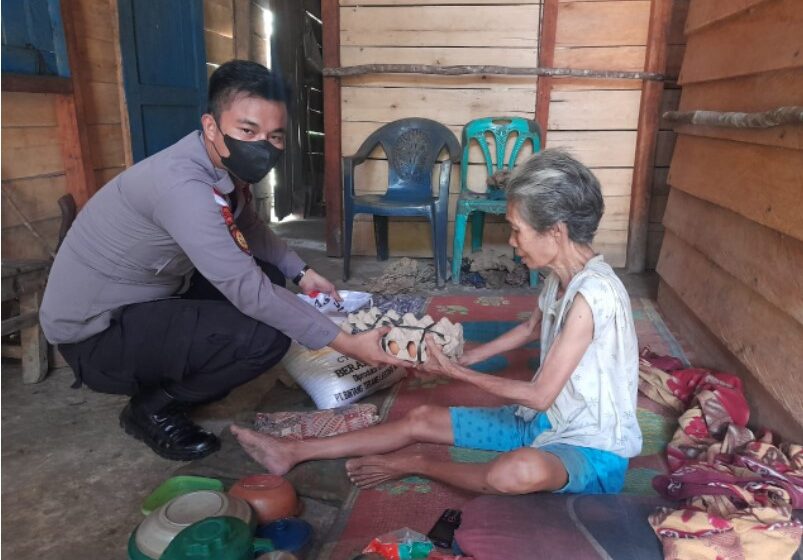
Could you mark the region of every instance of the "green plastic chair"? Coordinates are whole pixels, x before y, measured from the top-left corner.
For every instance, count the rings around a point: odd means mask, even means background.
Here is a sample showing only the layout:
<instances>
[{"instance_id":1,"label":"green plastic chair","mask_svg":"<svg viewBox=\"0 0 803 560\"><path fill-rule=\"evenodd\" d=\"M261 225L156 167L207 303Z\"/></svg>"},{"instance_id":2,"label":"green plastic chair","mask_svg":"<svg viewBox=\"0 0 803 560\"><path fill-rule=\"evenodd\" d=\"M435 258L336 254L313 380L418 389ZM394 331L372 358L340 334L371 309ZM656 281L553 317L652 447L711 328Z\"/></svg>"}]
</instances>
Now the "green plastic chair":
<instances>
[{"instance_id":1,"label":"green plastic chair","mask_svg":"<svg viewBox=\"0 0 803 560\"><path fill-rule=\"evenodd\" d=\"M485 217L486 213L505 215L507 202L504 191L495 191L475 192L468 189L467 181L469 158L469 151L472 142L477 142L484 156L488 178L498 171L510 170L514 167L519 154L526 142L531 142L534 153L541 150L541 133L539 125L531 120L519 117L488 117L470 121L462 130L461 187L456 209L454 237L453 241L452 282L459 285L468 218L472 220L472 252L481 251ZM492 134L495 141L495 158L491 153L487 138L487 134ZM535 287L538 283L538 271L530 271L530 286ZM515 140L509 160L505 163L505 151L510 140Z\"/></svg>"}]
</instances>

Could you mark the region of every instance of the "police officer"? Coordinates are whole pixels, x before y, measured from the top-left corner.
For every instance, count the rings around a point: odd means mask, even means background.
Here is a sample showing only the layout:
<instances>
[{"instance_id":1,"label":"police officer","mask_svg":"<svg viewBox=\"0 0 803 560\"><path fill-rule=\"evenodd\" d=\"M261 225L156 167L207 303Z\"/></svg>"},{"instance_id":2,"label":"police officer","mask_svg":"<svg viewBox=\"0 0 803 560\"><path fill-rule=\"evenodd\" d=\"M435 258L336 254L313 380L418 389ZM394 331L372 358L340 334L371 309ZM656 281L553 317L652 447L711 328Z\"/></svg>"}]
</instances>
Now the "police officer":
<instances>
[{"instance_id":1,"label":"police officer","mask_svg":"<svg viewBox=\"0 0 803 560\"><path fill-rule=\"evenodd\" d=\"M165 458L190 461L218 450L219 440L186 417L192 405L216 400L275 365L286 352L292 339L314 350L326 346L370 364L403 364L380 350L381 329L351 336L285 288L285 278L291 279L303 292L320 291L340 298L333 284L310 267L258 218L251 202L250 185L262 179L275 166L284 149L287 88L277 76L258 63L236 60L221 65L209 79L208 112L201 117L202 128L118 175L95 194L78 215L56 256L41 306L40 321L47 339L57 347L74 371L78 381L97 391L132 396L119 418L123 429Z\"/></svg>"}]
</instances>

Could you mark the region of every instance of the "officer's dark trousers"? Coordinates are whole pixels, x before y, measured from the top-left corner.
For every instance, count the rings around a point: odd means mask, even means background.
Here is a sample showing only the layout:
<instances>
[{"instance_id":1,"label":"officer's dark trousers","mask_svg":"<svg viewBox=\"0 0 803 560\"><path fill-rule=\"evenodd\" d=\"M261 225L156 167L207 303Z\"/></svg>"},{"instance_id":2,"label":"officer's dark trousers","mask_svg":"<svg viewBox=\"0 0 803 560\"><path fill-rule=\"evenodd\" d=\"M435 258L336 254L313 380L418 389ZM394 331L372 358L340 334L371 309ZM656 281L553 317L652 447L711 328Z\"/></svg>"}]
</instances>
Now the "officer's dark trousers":
<instances>
[{"instance_id":1,"label":"officer's dark trousers","mask_svg":"<svg viewBox=\"0 0 803 560\"><path fill-rule=\"evenodd\" d=\"M104 331L82 342L58 346L59 350L76 373L77 379L98 392L132 395L143 394L161 387L179 401L194 403L206 402L221 398L234 388L256 377L277 363L289 349L290 339L279 331L241 313L197 271L189 290L181 297L129 305L122 310L120 316ZM285 278L274 265L259 262L274 284L285 286Z\"/></svg>"}]
</instances>

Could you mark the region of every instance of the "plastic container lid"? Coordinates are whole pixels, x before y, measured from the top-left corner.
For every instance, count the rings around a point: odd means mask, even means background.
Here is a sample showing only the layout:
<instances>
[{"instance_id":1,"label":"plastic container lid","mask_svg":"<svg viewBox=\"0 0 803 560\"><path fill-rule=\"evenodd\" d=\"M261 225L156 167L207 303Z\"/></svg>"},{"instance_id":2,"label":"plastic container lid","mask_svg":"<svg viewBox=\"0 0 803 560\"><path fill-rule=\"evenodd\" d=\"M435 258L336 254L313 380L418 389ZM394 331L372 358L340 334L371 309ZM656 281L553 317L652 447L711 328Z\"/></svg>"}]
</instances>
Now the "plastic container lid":
<instances>
[{"instance_id":1,"label":"plastic container lid","mask_svg":"<svg viewBox=\"0 0 803 560\"><path fill-rule=\"evenodd\" d=\"M312 528L310 524L305 521L294 518L283 518L265 525L258 527L256 532L257 536L271 540L277 550L281 550L293 552L298 551L308 543L312 534Z\"/></svg>"},{"instance_id":2,"label":"plastic container lid","mask_svg":"<svg viewBox=\"0 0 803 560\"><path fill-rule=\"evenodd\" d=\"M129 539L127 548L129 560L152 560L152 558L143 553L137 546L136 541L136 536L137 528L131 534Z\"/></svg>"},{"instance_id":3,"label":"plastic container lid","mask_svg":"<svg viewBox=\"0 0 803 560\"><path fill-rule=\"evenodd\" d=\"M146 498L141 507L142 515L147 515L172 499L178 496L199 490L206 490L223 491L224 487L222 482L216 479L196 476L175 476L165 481L158 487Z\"/></svg>"},{"instance_id":4,"label":"plastic container lid","mask_svg":"<svg viewBox=\"0 0 803 560\"><path fill-rule=\"evenodd\" d=\"M281 550L277 550L264 554L260 555L256 560L299 560L296 556L289 552Z\"/></svg>"},{"instance_id":5,"label":"plastic container lid","mask_svg":"<svg viewBox=\"0 0 803 560\"><path fill-rule=\"evenodd\" d=\"M161 556L159 560L252 560L255 553L267 552L273 550L273 546L269 541L262 539L254 540L249 526L241 519L225 516L208 518L197 522L181 531L173 540Z\"/></svg>"},{"instance_id":6,"label":"plastic container lid","mask_svg":"<svg viewBox=\"0 0 803 560\"><path fill-rule=\"evenodd\" d=\"M239 498L217 491L201 490L175 497L155 510L145 518L136 531L136 546L138 550L153 559L159 558L173 539L184 529L199 521L213 517L237 517L251 527L255 526L254 514L247 502Z\"/></svg>"}]
</instances>

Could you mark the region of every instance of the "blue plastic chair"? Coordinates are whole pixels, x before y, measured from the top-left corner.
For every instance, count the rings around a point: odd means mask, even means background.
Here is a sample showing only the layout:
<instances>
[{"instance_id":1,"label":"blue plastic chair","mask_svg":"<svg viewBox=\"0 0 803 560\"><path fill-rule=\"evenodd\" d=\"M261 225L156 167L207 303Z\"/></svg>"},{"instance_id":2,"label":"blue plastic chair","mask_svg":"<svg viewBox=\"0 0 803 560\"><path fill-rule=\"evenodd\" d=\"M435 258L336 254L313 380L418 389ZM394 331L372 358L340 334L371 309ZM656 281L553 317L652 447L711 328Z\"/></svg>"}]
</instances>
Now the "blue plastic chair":
<instances>
[{"instance_id":1,"label":"blue plastic chair","mask_svg":"<svg viewBox=\"0 0 803 560\"><path fill-rule=\"evenodd\" d=\"M489 190L485 188L483 192L470 191L467 184L469 157L469 152L472 142L477 142L483 154L488 178L498 171L512 171L523 145L529 141L532 145L533 153L541 150L541 133L539 125L531 120L519 117L489 117L470 121L462 130L461 186L456 208L452 261L452 282L459 285L468 218L472 220L472 251L476 252L482 249L485 213L505 215L507 202L504 190ZM530 284L533 288L538 285L538 272L533 269L530 273ZM515 140L509 159L505 163L505 153L510 140ZM489 134L494 136L495 154L491 154L487 138Z\"/></svg>"},{"instance_id":2,"label":"blue plastic chair","mask_svg":"<svg viewBox=\"0 0 803 560\"><path fill-rule=\"evenodd\" d=\"M354 215L362 213L372 214L373 218L378 260L387 260L389 255L388 234L388 216L422 216L428 218L431 224L437 283L439 287L444 285L447 268L447 242L449 186L452 164L460 161L460 146L454 134L440 123L425 118L407 118L388 123L371 134L363 143L355 155L343 158L344 264L343 279L348 281L349 275ZM378 145L382 145L388 161L388 184L385 194L372 194L356 195L354 189L354 174L355 166L363 163ZM445 147L448 153L448 159L441 162L437 198L433 196L432 181L433 168L439 155Z\"/></svg>"}]
</instances>

